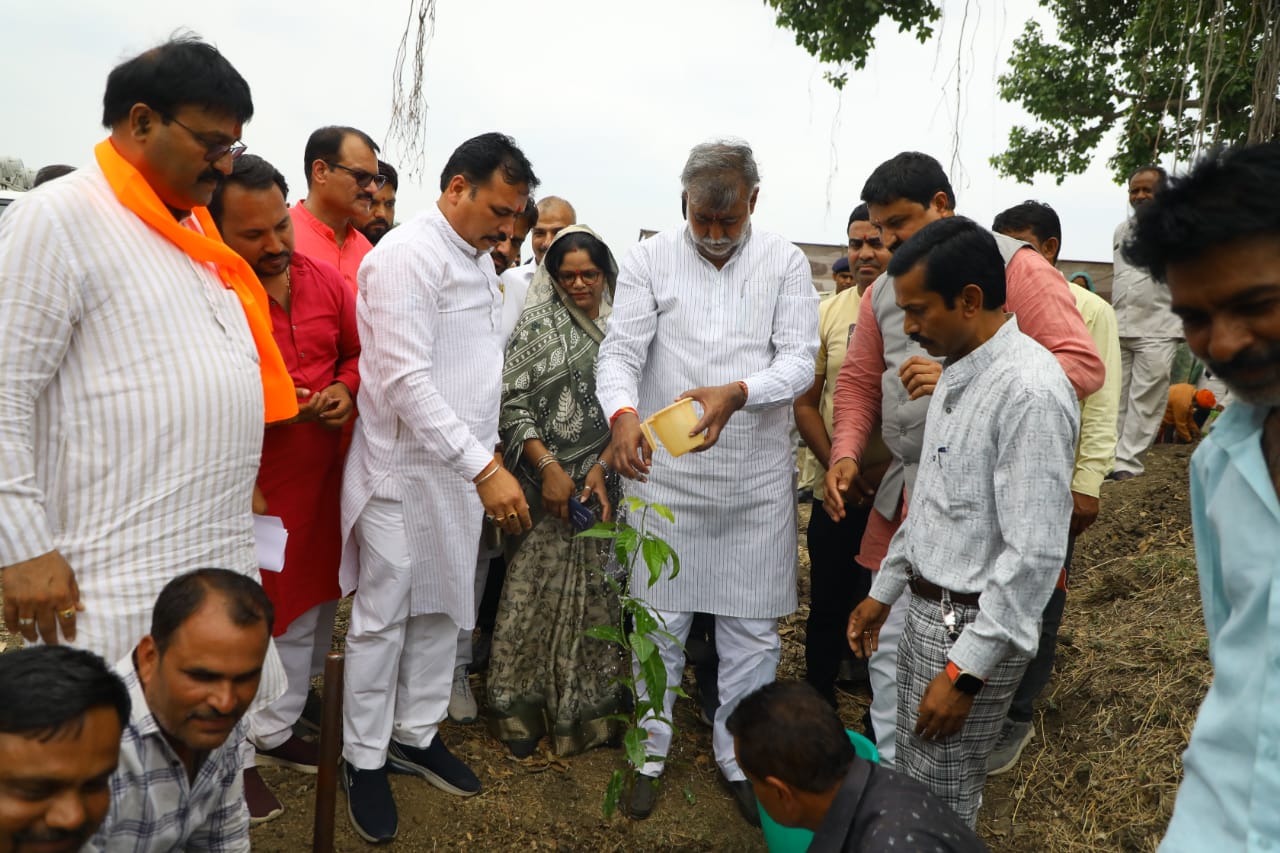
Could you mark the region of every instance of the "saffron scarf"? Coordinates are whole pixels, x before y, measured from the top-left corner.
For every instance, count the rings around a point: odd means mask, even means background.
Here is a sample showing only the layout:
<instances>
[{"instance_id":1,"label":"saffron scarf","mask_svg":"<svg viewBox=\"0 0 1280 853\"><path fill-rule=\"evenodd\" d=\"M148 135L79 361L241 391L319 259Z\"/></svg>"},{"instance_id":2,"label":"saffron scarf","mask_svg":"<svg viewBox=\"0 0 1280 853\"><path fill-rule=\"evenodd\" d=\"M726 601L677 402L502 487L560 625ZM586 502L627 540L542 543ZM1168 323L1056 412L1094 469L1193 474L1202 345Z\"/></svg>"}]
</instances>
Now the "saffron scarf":
<instances>
[{"instance_id":1,"label":"saffron scarf","mask_svg":"<svg viewBox=\"0 0 1280 853\"><path fill-rule=\"evenodd\" d=\"M204 233L199 233L180 224L139 171L118 153L108 137L95 147L96 159L119 202L196 262L214 264L225 287L233 291L240 301L258 353L265 405L265 422L270 423L287 420L297 415L298 409L294 385L272 336L268 296L249 264L221 240L218 230L206 208L198 207L191 211Z\"/></svg>"}]
</instances>

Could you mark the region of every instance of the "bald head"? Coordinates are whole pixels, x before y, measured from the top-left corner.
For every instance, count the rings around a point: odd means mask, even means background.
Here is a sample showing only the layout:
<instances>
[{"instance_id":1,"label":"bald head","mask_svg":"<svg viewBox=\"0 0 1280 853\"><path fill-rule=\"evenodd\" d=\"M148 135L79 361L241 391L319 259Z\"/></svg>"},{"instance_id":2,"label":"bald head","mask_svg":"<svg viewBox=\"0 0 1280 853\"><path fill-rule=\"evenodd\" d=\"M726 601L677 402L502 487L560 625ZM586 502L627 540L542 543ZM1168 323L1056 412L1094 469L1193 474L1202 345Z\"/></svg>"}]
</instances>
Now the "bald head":
<instances>
[{"instance_id":1,"label":"bald head","mask_svg":"<svg viewBox=\"0 0 1280 853\"><path fill-rule=\"evenodd\" d=\"M540 264L550 244L561 230L576 223L576 212L571 204L563 198L548 195L537 203L538 216L537 223L530 233L530 240L534 255L535 263Z\"/></svg>"}]
</instances>

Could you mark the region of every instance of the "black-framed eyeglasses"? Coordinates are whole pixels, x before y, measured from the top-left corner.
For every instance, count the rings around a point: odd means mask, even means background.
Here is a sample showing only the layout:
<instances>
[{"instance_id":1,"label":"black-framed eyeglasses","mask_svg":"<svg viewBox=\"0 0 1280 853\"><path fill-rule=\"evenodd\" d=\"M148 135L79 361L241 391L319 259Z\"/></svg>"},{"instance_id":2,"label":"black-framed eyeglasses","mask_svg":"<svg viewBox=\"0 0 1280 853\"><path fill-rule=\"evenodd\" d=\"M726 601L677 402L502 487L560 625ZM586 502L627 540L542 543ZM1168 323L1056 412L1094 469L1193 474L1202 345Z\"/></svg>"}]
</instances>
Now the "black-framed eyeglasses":
<instances>
[{"instance_id":1,"label":"black-framed eyeglasses","mask_svg":"<svg viewBox=\"0 0 1280 853\"><path fill-rule=\"evenodd\" d=\"M882 238L878 237L865 238L867 239L850 238L848 244L850 249L856 252L861 250L865 245L876 251L883 249L885 245Z\"/></svg>"},{"instance_id":2,"label":"black-framed eyeglasses","mask_svg":"<svg viewBox=\"0 0 1280 853\"><path fill-rule=\"evenodd\" d=\"M594 269L577 272L566 271L558 274L557 278L561 285L567 287L573 284L575 279L579 279L587 286L594 286L600 283L602 279L603 273L599 270Z\"/></svg>"},{"instance_id":3,"label":"black-framed eyeglasses","mask_svg":"<svg viewBox=\"0 0 1280 853\"><path fill-rule=\"evenodd\" d=\"M234 160L241 156L247 150L247 146L239 140L235 140L229 143L209 141L204 135L194 130L174 117L170 117L167 119L187 131L196 142L205 147L206 151L204 158L207 162L214 163L228 155Z\"/></svg>"},{"instance_id":4,"label":"black-framed eyeglasses","mask_svg":"<svg viewBox=\"0 0 1280 853\"><path fill-rule=\"evenodd\" d=\"M365 189L372 183L374 187L375 191L382 189L387 180L387 176L380 174L375 174L360 170L354 169L339 163L335 163L326 161L330 168L334 168L343 170L351 174L356 183L359 188Z\"/></svg>"}]
</instances>

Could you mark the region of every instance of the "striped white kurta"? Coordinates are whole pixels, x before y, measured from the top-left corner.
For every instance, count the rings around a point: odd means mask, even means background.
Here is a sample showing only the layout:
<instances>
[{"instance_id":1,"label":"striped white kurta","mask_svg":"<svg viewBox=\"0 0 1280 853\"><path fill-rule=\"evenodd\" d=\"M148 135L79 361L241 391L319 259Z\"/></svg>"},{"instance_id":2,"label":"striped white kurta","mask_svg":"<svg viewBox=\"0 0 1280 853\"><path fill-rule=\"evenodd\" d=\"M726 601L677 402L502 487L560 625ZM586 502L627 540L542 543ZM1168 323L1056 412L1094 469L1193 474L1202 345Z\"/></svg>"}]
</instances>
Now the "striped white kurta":
<instances>
[{"instance_id":1,"label":"striped white kurta","mask_svg":"<svg viewBox=\"0 0 1280 853\"><path fill-rule=\"evenodd\" d=\"M606 414L631 405L645 418L690 389L744 380L750 389L747 406L732 416L713 449L676 458L657 449L648 483L626 482L629 495L667 505L675 515L674 526L650 514L648 527L673 545L682 562L681 574L646 591L647 571L640 565L631 588L657 609L676 612L696 611L741 618L772 618L795 610L797 542L791 402L812 385L818 338L818 299L806 258L800 250L776 234L754 231L721 271L699 255L685 227L662 233L633 247L621 265L614 308L597 367L598 395Z\"/></svg>"},{"instance_id":2,"label":"striped white kurta","mask_svg":"<svg viewBox=\"0 0 1280 853\"><path fill-rule=\"evenodd\" d=\"M250 506L263 438L263 394L256 350L238 299L208 266L195 262L122 206L95 164L19 198L0 218L0 527L0 566L57 549L74 569L86 610L77 617L77 643L113 661L123 658L149 629L152 606L164 584L184 571L202 567L226 568L257 576Z\"/></svg>"},{"instance_id":3,"label":"striped white kurta","mask_svg":"<svg viewBox=\"0 0 1280 853\"><path fill-rule=\"evenodd\" d=\"M457 234L434 205L429 210L389 232L360 265L357 318L361 341L360 415L347 461L342 501L343 536L350 546L352 528L371 496L403 501L413 576L409 615L445 613L464 630L474 627L476 550L484 510L472 481L494 458L502 383L503 343L500 331L502 297L490 255L478 252ZM359 583L354 559L344 561L341 581L344 595Z\"/></svg>"}]
</instances>

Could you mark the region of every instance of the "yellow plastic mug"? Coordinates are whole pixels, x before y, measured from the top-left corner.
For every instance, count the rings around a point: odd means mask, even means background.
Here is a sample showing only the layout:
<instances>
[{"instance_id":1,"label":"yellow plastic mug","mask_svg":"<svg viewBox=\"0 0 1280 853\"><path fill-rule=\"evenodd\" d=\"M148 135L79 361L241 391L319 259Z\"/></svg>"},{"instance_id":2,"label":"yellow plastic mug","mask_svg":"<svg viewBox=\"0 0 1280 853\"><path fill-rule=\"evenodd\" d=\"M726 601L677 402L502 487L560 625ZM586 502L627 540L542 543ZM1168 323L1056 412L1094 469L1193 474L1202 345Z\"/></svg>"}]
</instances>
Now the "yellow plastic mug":
<instances>
[{"instance_id":1,"label":"yellow plastic mug","mask_svg":"<svg viewBox=\"0 0 1280 853\"><path fill-rule=\"evenodd\" d=\"M684 398L656 412L641 422L640 427L651 447L656 449L658 444L655 438L660 439L663 447L674 457L680 456L704 444L706 440L705 432L690 436L689 434L697 423L700 417L691 398Z\"/></svg>"}]
</instances>

